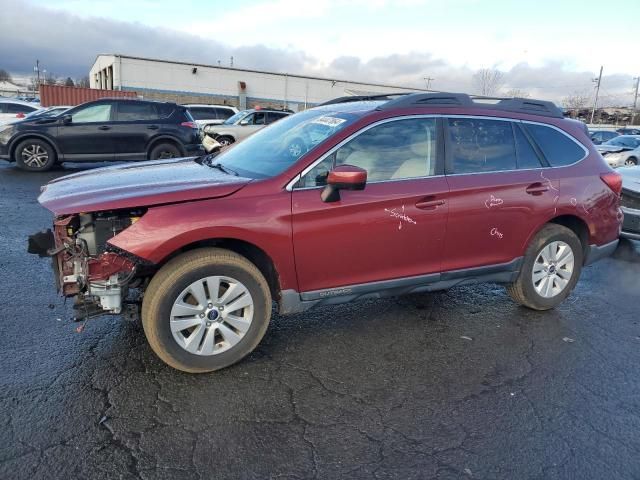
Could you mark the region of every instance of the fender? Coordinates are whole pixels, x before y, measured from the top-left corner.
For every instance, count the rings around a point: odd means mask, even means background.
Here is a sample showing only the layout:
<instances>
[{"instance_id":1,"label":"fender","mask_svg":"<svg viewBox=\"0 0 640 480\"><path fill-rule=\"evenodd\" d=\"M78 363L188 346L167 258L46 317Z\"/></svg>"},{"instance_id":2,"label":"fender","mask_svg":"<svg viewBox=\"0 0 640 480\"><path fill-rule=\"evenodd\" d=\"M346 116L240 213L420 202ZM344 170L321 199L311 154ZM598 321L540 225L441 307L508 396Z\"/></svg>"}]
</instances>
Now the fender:
<instances>
[{"instance_id":1,"label":"fender","mask_svg":"<svg viewBox=\"0 0 640 480\"><path fill-rule=\"evenodd\" d=\"M40 132L29 132L22 132L10 141L8 146L8 150L10 157L11 161L13 161L14 151L15 147L23 140L27 138L38 138L48 142L48 143L52 145L57 155L58 159L64 159L64 155L59 148L55 139L51 137Z\"/></svg>"}]
</instances>

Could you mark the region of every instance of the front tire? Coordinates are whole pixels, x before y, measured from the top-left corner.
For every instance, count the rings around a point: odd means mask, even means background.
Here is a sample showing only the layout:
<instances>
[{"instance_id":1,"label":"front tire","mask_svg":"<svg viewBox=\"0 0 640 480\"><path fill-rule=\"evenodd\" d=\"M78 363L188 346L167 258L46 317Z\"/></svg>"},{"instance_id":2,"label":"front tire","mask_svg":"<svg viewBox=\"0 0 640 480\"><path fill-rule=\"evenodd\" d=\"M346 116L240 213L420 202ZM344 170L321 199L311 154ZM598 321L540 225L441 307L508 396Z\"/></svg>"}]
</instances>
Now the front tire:
<instances>
[{"instance_id":1,"label":"front tire","mask_svg":"<svg viewBox=\"0 0 640 480\"><path fill-rule=\"evenodd\" d=\"M144 296L142 310L142 323L149 344L158 357L173 368L190 373L211 372L234 364L254 350L266 332L271 317L271 295L267 281L255 265L245 258L233 252L217 248L205 248L191 251L174 258L159 270L150 283Z\"/></svg>"},{"instance_id":2,"label":"front tire","mask_svg":"<svg viewBox=\"0 0 640 480\"><path fill-rule=\"evenodd\" d=\"M625 166L629 167L630 166L637 166L638 164L638 160L634 157L629 157L625 162Z\"/></svg>"},{"instance_id":3,"label":"front tire","mask_svg":"<svg viewBox=\"0 0 640 480\"><path fill-rule=\"evenodd\" d=\"M33 172L42 172L50 170L56 162L56 153L52 146L48 143L39 139L34 138L25 140L18 144L15 150L14 157L16 164L20 169Z\"/></svg>"},{"instance_id":4,"label":"front tire","mask_svg":"<svg viewBox=\"0 0 640 480\"><path fill-rule=\"evenodd\" d=\"M521 269L516 281L506 287L507 292L515 302L535 310L546 310L556 307L571 293L580 277L584 254L581 242L573 231L561 225L553 224L548 224L533 238L526 251Z\"/></svg>"},{"instance_id":5,"label":"front tire","mask_svg":"<svg viewBox=\"0 0 640 480\"><path fill-rule=\"evenodd\" d=\"M232 144L235 143L235 139L233 137L224 135L217 138L216 141L219 143L223 146L227 146Z\"/></svg>"}]
</instances>

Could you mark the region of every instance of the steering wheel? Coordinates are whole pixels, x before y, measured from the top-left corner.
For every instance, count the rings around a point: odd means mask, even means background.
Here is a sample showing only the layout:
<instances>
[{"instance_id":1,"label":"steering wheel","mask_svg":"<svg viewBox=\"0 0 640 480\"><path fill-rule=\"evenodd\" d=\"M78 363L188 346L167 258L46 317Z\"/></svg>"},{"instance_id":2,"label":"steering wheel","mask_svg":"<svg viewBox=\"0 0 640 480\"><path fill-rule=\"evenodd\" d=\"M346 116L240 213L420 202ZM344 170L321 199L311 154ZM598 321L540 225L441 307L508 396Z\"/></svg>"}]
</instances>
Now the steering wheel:
<instances>
[{"instance_id":1,"label":"steering wheel","mask_svg":"<svg viewBox=\"0 0 640 480\"><path fill-rule=\"evenodd\" d=\"M290 158L295 159L300 157L309 150L306 143L301 137L296 137L286 146L286 151Z\"/></svg>"}]
</instances>

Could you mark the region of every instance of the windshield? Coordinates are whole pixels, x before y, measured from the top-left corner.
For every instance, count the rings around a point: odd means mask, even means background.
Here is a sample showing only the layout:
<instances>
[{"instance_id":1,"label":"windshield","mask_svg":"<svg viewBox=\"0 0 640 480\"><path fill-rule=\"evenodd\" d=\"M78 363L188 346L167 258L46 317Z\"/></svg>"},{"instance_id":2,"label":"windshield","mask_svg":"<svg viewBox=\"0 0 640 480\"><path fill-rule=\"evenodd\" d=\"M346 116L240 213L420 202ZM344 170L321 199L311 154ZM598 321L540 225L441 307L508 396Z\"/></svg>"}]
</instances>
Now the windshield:
<instances>
[{"instance_id":1,"label":"windshield","mask_svg":"<svg viewBox=\"0 0 640 480\"><path fill-rule=\"evenodd\" d=\"M230 125L234 124L248 113L248 112L249 111L245 110L237 113L230 117L226 120L222 123L226 125Z\"/></svg>"},{"instance_id":2,"label":"windshield","mask_svg":"<svg viewBox=\"0 0 640 480\"><path fill-rule=\"evenodd\" d=\"M215 162L245 177L254 178L268 178L277 175L288 168L303 155L332 135L355 121L359 117L350 113L332 113L325 110L309 110L284 118L261 130L215 157Z\"/></svg>"}]
</instances>

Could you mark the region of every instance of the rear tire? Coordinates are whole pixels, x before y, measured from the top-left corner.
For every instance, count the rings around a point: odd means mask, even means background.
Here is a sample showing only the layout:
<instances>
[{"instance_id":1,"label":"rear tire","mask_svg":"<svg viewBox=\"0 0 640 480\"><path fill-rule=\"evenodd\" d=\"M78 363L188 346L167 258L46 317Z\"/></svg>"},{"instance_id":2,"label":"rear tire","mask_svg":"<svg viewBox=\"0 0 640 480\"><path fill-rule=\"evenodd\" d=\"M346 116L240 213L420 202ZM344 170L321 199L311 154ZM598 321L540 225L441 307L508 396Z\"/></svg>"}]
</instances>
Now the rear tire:
<instances>
[{"instance_id":1,"label":"rear tire","mask_svg":"<svg viewBox=\"0 0 640 480\"><path fill-rule=\"evenodd\" d=\"M533 239L526 250L520 272L516 281L506 287L507 292L515 302L535 310L547 310L555 307L563 301L573 290L580 276L584 255L582 244L574 232L566 227L555 224L547 224Z\"/></svg>"},{"instance_id":2,"label":"rear tire","mask_svg":"<svg viewBox=\"0 0 640 480\"><path fill-rule=\"evenodd\" d=\"M177 158L182 156L180 151L176 145L169 143L160 143L152 148L148 157L152 160L166 159Z\"/></svg>"},{"instance_id":3,"label":"rear tire","mask_svg":"<svg viewBox=\"0 0 640 480\"><path fill-rule=\"evenodd\" d=\"M19 169L34 172L42 172L50 170L56 162L56 152L50 144L40 139L33 138L22 141L18 144L14 153L14 159Z\"/></svg>"},{"instance_id":4,"label":"rear tire","mask_svg":"<svg viewBox=\"0 0 640 480\"><path fill-rule=\"evenodd\" d=\"M237 362L254 350L266 332L270 320L272 307L270 289L263 275L253 263L234 252L218 248L204 248L185 253L171 260L156 273L146 290L142 307L142 323L149 344L158 357L172 367L185 372L196 373L209 372L229 366Z\"/></svg>"}]
</instances>

